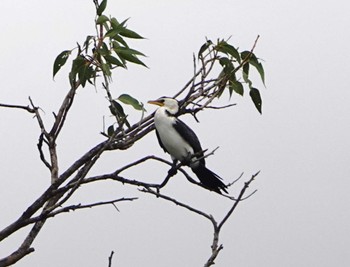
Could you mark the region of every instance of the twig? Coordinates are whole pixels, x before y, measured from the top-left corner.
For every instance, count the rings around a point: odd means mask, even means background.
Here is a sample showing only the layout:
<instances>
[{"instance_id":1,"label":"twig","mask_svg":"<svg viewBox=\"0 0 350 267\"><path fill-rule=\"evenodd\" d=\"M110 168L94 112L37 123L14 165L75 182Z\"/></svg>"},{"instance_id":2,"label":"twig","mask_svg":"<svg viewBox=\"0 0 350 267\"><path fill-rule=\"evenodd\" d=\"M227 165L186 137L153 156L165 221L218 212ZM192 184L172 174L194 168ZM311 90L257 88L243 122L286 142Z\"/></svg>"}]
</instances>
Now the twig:
<instances>
[{"instance_id":1,"label":"twig","mask_svg":"<svg viewBox=\"0 0 350 267\"><path fill-rule=\"evenodd\" d=\"M258 172L253 175L252 176L247 182L246 181L243 188L242 188L240 193L237 199L234 203L230 210L229 211L226 215L218 225L218 227L219 231L231 215L238 205L239 203L242 199L244 195L246 190L249 186L250 184L260 172L259 170Z\"/></svg>"},{"instance_id":2,"label":"twig","mask_svg":"<svg viewBox=\"0 0 350 267\"><path fill-rule=\"evenodd\" d=\"M39 141L37 145L39 152L40 158L41 160L47 168L51 171L52 171L52 167L49 162L45 159L45 156L42 150L42 147L44 139L44 133L41 133L39 137Z\"/></svg>"},{"instance_id":3,"label":"twig","mask_svg":"<svg viewBox=\"0 0 350 267\"><path fill-rule=\"evenodd\" d=\"M208 106L205 108L212 109L224 109L235 106L238 104L234 103L232 104L231 104L223 106L217 106L219 107L215 106Z\"/></svg>"},{"instance_id":4,"label":"twig","mask_svg":"<svg viewBox=\"0 0 350 267\"><path fill-rule=\"evenodd\" d=\"M125 198L123 198L125 197L117 199L108 201L95 202L97 203L83 204L85 205L79 204L71 205L58 209L54 211L50 211L44 212L39 215L35 217L33 217L27 220L28 224L34 223L37 222L51 218L62 213L66 213L72 211L97 207L97 206L112 205L116 208L115 203L125 201L133 201L138 199L137 197Z\"/></svg>"},{"instance_id":5,"label":"twig","mask_svg":"<svg viewBox=\"0 0 350 267\"><path fill-rule=\"evenodd\" d=\"M116 208L115 203L125 201L133 201L138 199L137 197L127 198L123 198L125 197L117 199L108 201L104 201L88 204L83 205L81 204L72 205L62 208L50 213L46 216L47 218L56 216L57 215L61 213L78 210L96 207L99 206L112 204Z\"/></svg>"},{"instance_id":6,"label":"twig","mask_svg":"<svg viewBox=\"0 0 350 267\"><path fill-rule=\"evenodd\" d=\"M242 178L244 173L242 172L239 177L234 180L230 183L225 186L229 187L233 185Z\"/></svg>"},{"instance_id":7,"label":"twig","mask_svg":"<svg viewBox=\"0 0 350 267\"><path fill-rule=\"evenodd\" d=\"M109 257L108 258L108 267L112 267L112 260L114 253L114 251L111 251L111 253Z\"/></svg>"},{"instance_id":8,"label":"twig","mask_svg":"<svg viewBox=\"0 0 350 267\"><path fill-rule=\"evenodd\" d=\"M30 113L35 113L35 109L30 107L30 106L15 105L9 104L4 104L0 103L0 107L8 108L21 109L25 110Z\"/></svg>"},{"instance_id":9,"label":"twig","mask_svg":"<svg viewBox=\"0 0 350 267\"><path fill-rule=\"evenodd\" d=\"M213 217L212 216L205 213L204 212L194 208L175 199L155 191L150 188L144 187L146 188L140 189L140 191L145 193L149 193L158 197L169 201L172 202L178 206L182 207L188 210L204 217L212 222L214 221L216 223Z\"/></svg>"},{"instance_id":10,"label":"twig","mask_svg":"<svg viewBox=\"0 0 350 267\"><path fill-rule=\"evenodd\" d=\"M223 226L228 219L241 201L243 200L243 197L247 188L248 188L250 184L259 173L260 171L253 175L252 175L251 179L246 182L241 190L241 191L238 198L234 201L234 203L230 209L219 224L213 224L214 230L213 240L211 248L212 248L212 252L209 258L205 264L204 263L204 267L208 267L213 265L215 264L215 260L217 257L219 253L223 248L222 244L219 245L219 238L220 232Z\"/></svg>"}]
</instances>

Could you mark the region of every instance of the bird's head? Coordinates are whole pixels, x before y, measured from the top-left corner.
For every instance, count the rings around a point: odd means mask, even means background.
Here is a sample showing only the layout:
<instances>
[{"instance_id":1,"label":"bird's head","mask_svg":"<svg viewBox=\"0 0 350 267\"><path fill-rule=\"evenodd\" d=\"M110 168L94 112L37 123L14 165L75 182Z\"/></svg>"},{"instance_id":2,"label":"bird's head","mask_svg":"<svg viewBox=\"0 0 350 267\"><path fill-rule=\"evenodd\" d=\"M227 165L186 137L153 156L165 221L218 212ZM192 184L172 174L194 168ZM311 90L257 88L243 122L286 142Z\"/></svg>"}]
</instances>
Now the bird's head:
<instances>
[{"instance_id":1,"label":"bird's head","mask_svg":"<svg viewBox=\"0 0 350 267\"><path fill-rule=\"evenodd\" d=\"M177 100L173 98L167 97L162 97L156 100L151 100L147 102L150 104L152 104L157 105L161 107L164 107L167 111L173 115L175 115L179 110L179 104Z\"/></svg>"}]
</instances>

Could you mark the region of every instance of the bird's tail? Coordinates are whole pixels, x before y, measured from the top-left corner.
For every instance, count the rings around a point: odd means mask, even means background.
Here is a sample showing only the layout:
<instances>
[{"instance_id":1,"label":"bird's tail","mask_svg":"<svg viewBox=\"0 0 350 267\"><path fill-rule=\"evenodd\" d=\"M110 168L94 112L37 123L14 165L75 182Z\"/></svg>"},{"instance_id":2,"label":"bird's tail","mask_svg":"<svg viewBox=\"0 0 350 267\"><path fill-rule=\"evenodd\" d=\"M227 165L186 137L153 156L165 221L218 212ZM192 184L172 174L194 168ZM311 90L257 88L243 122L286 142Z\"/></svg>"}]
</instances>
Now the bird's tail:
<instances>
[{"instance_id":1,"label":"bird's tail","mask_svg":"<svg viewBox=\"0 0 350 267\"><path fill-rule=\"evenodd\" d=\"M226 190L227 186L221 181L222 179L216 174L210 170L206 168L203 164L199 164L198 166L192 168L192 170L196 175L204 187L212 191L214 191L220 194L222 193L221 190L225 192L225 193L229 193Z\"/></svg>"}]
</instances>

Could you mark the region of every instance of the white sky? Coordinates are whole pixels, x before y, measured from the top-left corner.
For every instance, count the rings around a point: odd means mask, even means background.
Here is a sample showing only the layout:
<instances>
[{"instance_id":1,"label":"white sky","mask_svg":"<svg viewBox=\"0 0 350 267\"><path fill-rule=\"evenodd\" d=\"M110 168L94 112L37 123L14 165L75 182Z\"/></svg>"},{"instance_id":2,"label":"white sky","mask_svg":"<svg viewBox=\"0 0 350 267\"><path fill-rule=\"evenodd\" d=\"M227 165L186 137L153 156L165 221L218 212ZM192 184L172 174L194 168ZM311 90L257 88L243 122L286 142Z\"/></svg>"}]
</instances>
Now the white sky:
<instances>
[{"instance_id":1,"label":"white sky","mask_svg":"<svg viewBox=\"0 0 350 267\"><path fill-rule=\"evenodd\" d=\"M350 183L349 123L350 109L349 71L350 67L349 45L350 7L346 1L223 1L110 1L107 12L121 20L131 17L127 25L148 39L130 43L148 56L144 61L151 69L130 66L128 71L120 70L114 76L114 95L129 93L144 102L162 95L172 95L188 81L193 73L192 53L197 51L206 38L213 39L231 37L232 44L248 50L259 33L261 37L255 51L264 61L267 89L258 84L263 96L263 116L259 115L248 97L234 96L233 100L238 106L226 111L209 111L199 114L200 125L189 116L183 118L198 134L204 148L221 147L208 161L209 168L220 174L227 182L244 172L247 180L255 171L262 170L250 190L259 189L254 196L240 205L223 230L221 238L224 248L216 262L218 266L290 266L309 267L348 266L350 262L350 198L348 194ZM117 184L103 183L82 190L74 199L76 204L119 197L139 196L138 202L118 204L119 213L111 206L66 214L49 221L34 243L36 251L16 266L107 266L107 259L111 250L115 251L113 266L202 266L209 255L212 233L210 222L164 201L140 193L135 189ZM94 11L92 1L36 1L1 0L0 5L1 60L0 69L0 103L27 104L29 95L45 111L44 120L49 124L68 87L65 68L52 82L52 65L55 58L61 51L75 47L76 41L83 43L86 35L94 33L93 21ZM2 228L19 216L23 211L49 184L49 176L39 159L36 145L39 132L36 122L30 115L18 110L0 109L0 174L0 227ZM78 92L75 106L58 143L62 170L96 143L101 141L102 116L109 114L102 90L87 87ZM221 218L225 214L231 203L188 182L178 174L165 188L163 192ZM109 172L146 154L154 154L169 159L158 146L153 133L126 152L109 152L95 168L92 173ZM129 172L130 177L155 182L161 180L167 171L165 167L150 162L146 167ZM25 232L20 233L0 244L0 258L12 251L19 245ZM147 106L151 112L155 107Z\"/></svg>"}]
</instances>

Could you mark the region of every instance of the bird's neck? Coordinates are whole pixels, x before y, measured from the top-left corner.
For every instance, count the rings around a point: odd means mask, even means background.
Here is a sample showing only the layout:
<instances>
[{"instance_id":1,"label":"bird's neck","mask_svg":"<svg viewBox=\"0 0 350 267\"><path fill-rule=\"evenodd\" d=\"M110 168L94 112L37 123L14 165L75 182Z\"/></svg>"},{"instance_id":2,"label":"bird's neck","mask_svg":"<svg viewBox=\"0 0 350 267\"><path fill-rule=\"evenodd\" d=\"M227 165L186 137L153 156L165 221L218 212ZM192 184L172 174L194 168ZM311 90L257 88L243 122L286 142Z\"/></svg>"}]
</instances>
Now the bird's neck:
<instances>
[{"instance_id":1,"label":"bird's neck","mask_svg":"<svg viewBox=\"0 0 350 267\"><path fill-rule=\"evenodd\" d=\"M178 111L179 110L174 110L167 108L163 107L159 107L161 108L158 108L157 112L159 116L175 117L176 117L176 115Z\"/></svg>"}]
</instances>

